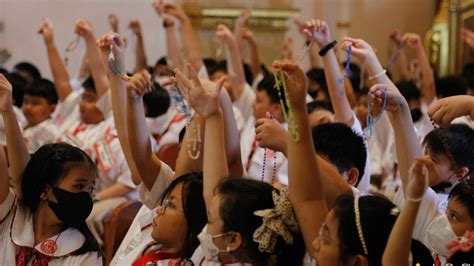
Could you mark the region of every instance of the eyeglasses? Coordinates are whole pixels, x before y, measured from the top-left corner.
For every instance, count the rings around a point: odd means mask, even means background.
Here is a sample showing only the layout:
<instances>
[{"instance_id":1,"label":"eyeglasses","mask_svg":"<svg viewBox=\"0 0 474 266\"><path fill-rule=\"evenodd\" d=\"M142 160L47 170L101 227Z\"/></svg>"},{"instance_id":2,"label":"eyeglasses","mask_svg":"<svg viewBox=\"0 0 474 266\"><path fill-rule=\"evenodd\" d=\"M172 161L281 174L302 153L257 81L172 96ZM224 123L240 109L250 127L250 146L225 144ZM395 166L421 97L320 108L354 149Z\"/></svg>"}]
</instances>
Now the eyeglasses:
<instances>
[{"instance_id":1,"label":"eyeglasses","mask_svg":"<svg viewBox=\"0 0 474 266\"><path fill-rule=\"evenodd\" d=\"M157 214L161 214L160 215L164 214L168 207L169 208L177 211L181 211L184 212L184 210L177 207L175 203L169 198L165 198L159 206L158 204L157 210Z\"/></svg>"}]
</instances>

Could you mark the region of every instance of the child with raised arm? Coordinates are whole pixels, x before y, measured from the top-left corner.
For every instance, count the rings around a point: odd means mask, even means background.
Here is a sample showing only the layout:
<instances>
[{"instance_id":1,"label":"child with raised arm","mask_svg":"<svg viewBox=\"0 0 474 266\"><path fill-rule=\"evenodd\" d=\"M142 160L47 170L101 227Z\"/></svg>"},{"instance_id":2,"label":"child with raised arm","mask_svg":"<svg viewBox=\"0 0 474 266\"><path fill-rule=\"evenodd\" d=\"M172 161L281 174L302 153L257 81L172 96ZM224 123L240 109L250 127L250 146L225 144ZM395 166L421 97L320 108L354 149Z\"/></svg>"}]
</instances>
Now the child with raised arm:
<instances>
[{"instance_id":1,"label":"child with raised arm","mask_svg":"<svg viewBox=\"0 0 474 266\"><path fill-rule=\"evenodd\" d=\"M409 168L415 161L415 157L422 155L421 146L417 138L410 115L409 107L406 101L386 75L371 48L365 41L359 39L347 38L344 44L345 50L350 45L356 46L355 55L366 60L371 73L382 86L373 86L370 96L375 109L380 110L385 100L386 104L385 110L389 112L389 118L395 133L395 140L402 184L401 194L405 193L404 198L408 200L406 194L409 177ZM472 211L473 203L472 196L466 196L472 193L473 182L469 181L460 183L452 189L448 197L449 200L446 213L439 212L439 199L435 192L430 188L421 200L420 214L416 221L413 237L427 246L433 253L435 264L445 261L448 254L445 244L457 236L463 235L466 230L472 230ZM420 161L429 167L429 159L423 157Z\"/></svg>"},{"instance_id":2,"label":"child with raised arm","mask_svg":"<svg viewBox=\"0 0 474 266\"><path fill-rule=\"evenodd\" d=\"M12 88L4 76L0 74L0 110L5 122L10 162L9 170L2 152L0 150L0 178L1 182L0 201L0 236L2 243L0 247L1 251L4 255L3 263L10 265L102 265L103 261L99 246L87 226L85 221L92 209L92 192L97 174L96 166L85 152L68 144L48 144L43 146L30 156L24 144L20 129L13 112L11 94ZM9 187L8 175L12 178L15 184L15 191Z\"/></svg>"}]
</instances>

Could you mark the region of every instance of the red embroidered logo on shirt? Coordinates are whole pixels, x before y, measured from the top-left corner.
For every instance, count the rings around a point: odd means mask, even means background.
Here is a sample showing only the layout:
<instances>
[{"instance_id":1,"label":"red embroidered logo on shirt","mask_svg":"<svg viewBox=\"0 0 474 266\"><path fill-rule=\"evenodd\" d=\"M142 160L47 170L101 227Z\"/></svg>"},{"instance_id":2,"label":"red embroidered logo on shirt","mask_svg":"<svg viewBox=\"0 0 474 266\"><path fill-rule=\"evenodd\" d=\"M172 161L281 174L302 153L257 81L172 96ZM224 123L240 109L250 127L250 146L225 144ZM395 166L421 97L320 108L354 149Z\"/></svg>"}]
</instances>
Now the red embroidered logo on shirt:
<instances>
[{"instance_id":1,"label":"red embroidered logo on shirt","mask_svg":"<svg viewBox=\"0 0 474 266\"><path fill-rule=\"evenodd\" d=\"M57 245L55 241L53 240L47 240L42 242L40 248L43 253L50 254L50 255L54 254L57 250Z\"/></svg>"}]
</instances>

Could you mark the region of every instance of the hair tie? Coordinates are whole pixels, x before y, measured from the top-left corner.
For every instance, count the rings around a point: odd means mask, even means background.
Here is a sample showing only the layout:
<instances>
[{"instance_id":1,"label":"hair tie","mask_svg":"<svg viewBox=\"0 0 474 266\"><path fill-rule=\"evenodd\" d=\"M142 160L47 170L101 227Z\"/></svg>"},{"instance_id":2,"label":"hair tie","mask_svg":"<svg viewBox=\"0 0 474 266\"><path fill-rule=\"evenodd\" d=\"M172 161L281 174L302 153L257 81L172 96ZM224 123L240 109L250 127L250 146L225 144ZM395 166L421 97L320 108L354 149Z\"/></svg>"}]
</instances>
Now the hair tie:
<instances>
[{"instance_id":1,"label":"hair tie","mask_svg":"<svg viewBox=\"0 0 474 266\"><path fill-rule=\"evenodd\" d=\"M253 241L259 244L259 251L262 252L273 253L279 236L281 236L285 242L290 245L293 244L293 238L292 233L299 233L299 228L295 216L288 197L288 188L280 189L278 194L277 190L272 191L272 196L275 207L272 209L258 210L254 212L254 215L264 218L263 219L262 225L256 229L253 235Z\"/></svg>"}]
</instances>

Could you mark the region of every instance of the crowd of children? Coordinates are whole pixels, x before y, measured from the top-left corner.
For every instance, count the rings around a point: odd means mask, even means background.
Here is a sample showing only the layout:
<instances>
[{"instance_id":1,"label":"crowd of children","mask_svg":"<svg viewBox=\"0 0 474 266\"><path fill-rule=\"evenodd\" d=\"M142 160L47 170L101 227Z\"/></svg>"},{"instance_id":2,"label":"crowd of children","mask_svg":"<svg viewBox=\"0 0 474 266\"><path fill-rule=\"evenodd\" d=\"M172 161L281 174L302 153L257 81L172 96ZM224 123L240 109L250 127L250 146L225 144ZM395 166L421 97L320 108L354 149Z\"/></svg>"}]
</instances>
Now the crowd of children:
<instances>
[{"instance_id":1,"label":"crowd of children","mask_svg":"<svg viewBox=\"0 0 474 266\"><path fill-rule=\"evenodd\" d=\"M104 265L104 220L123 202L138 200L143 203L109 265L446 265L474 264L474 89L472 65L465 65L461 76L438 77L433 71L418 34L394 31L389 37L396 48L385 69L370 44L364 40L348 37L335 41L324 20L296 21L307 46L294 54L285 50L272 65L261 64L256 37L245 25L252 12L246 9L237 20L233 32L225 25L218 25L215 35L227 57L223 62L204 57L197 34L189 18L179 4L157 0L153 5L164 26L167 54L153 66L148 65L140 23L132 20L130 26L136 38L136 68L128 74L125 68L126 41L118 32L118 16L113 14L108 18L112 31L97 38L90 23L82 19L76 21L74 31L86 47L79 76L72 78L55 43L54 29L48 19L43 22L38 32L43 37L53 81L43 78L34 65L23 61L10 71L3 69L0 75L0 192L0 254L5 265ZM175 167L170 167L159 151L171 144L178 145ZM466 44L474 49L474 33L464 28L461 35ZM305 73L299 63L308 52L312 67ZM395 79L387 68L399 66L400 77ZM404 52L412 49L416 58L410 61ZM316 56L321 56L322 69L315 62ZM347 54L347 62L340 61L342 53Z\"/></svg>"}]
</instances>

